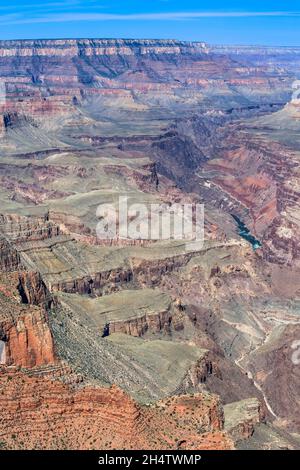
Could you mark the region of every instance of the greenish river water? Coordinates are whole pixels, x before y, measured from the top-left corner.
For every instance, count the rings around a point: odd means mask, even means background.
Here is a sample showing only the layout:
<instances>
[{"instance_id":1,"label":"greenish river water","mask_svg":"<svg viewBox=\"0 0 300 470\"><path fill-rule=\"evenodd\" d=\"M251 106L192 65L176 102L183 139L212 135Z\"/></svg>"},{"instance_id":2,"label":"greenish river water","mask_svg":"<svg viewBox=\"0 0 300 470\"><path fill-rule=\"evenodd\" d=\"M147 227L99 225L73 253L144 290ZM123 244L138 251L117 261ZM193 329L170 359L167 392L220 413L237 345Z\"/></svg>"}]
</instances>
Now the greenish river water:
<instances>
[{"instance_id":1,"label":"greenish river water","mask_svg":"<svg viewBox=\"0 0 300 470\"><path fill-rule=\"evenodd\" d=\"M237 225L238 229L238 234L252 245L253 249L255 250L261 247L262 243L252 235L250 231L247 227L236 215L232 214L231 214Z\"/></svg>"}]
</instances>

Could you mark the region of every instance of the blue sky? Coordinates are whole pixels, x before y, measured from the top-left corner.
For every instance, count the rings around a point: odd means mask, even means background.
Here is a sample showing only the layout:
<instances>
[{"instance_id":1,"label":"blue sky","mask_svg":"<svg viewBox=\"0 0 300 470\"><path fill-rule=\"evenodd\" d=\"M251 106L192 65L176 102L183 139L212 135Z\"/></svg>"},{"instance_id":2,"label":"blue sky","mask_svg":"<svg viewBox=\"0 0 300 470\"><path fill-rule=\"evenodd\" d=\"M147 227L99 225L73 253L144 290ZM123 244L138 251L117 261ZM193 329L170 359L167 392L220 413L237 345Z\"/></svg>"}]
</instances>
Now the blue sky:
<instances>
[{"instance_id":1,"label":"blue sky","mask_svg":"<svg viewBox=\"0 0 300 470\"><path fill-rule=\"evenodd\" d=\"M0 39L51 38L101 37L112 38L116 37L131 38L176 38L184 40L195 40L206 41L210 43L284 45L300 45L300 0L246 0L242 1L232 0L223 1L215 0L74 0L13 0L0 0Z\"/></svg>"}]
</instances>

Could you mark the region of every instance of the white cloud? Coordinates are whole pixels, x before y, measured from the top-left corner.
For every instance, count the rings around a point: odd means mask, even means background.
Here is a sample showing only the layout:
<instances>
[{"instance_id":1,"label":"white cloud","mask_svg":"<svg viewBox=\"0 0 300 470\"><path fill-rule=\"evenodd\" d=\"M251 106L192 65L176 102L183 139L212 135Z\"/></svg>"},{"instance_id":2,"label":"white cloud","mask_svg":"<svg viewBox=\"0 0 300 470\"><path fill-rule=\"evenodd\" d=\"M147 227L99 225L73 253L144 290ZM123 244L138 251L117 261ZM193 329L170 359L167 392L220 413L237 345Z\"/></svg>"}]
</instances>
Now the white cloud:
<instances>
[{"instance_id":1,"label":"white cloud","mask_svg":"<svg viewBox=\"0 0 300 470\"><path fill-rule=\"evenodd\" d=\"M51 14L44 16L34 17L28 18L24 17L9 20L6 15L0 16L0 24L4 25L21 24L48 23L70 22L83 21L111 21L160 20L182 20L202 18L223 18L256 17L300 17L300 12L277 11L253 12L223 12L209 11L207 12L176 12L154 13L128 14L93 13L73 13Z\"/></svg>"}]
</instances>

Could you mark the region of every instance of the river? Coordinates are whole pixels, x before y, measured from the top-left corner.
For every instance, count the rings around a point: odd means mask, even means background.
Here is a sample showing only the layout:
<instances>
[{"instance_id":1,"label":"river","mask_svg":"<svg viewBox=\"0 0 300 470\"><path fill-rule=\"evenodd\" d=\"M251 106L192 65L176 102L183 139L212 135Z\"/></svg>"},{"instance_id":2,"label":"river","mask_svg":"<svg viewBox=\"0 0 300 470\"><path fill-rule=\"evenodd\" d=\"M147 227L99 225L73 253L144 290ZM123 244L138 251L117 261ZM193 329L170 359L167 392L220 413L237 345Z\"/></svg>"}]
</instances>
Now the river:
<instances>
[{"instance_id":1,"label":"river","mask_svg":"<svg viewBox=\"0 0 300 470\"><path fill-rule=\"evenodd\" d=\"M231 214L237 225L238 229L238 234L252 245L253 249L255 250L261 247L262 243L252 235L250 231L247 227L235 214Z\"/></svg>"}]
</instances>

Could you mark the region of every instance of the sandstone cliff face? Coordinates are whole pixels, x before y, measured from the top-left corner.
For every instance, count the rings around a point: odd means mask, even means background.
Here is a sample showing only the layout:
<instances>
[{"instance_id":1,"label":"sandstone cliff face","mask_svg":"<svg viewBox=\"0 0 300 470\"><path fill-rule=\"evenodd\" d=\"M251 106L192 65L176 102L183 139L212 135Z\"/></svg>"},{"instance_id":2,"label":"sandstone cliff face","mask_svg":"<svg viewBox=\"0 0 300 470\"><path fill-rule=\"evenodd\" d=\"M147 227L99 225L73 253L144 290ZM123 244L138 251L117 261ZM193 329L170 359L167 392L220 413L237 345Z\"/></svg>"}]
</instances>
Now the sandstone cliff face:
<instances>
[{"instance_id":1,"label":"sandstone cliff face","mask_svg":"<svg viewBox=\"0 0 300 470\"><path fill-rule=\"evenodd\" d=\"M5 363L8 365L15 365L23 367L31 367L55 363L55 358L53 340L51 333L44 314L38 311L35 311L30 314L19 317L17 321L12 325L8 323L2 324L1 328L5 335Z\"/></svg>"},{"instance_id":2,"label":"sandstone cliff face","mask_svg":"<svg viewBox=\"0 0 300 470\"><path fill-rule=\"evenodd\" d=\"M19 277L18 290L20 294L23 303L27 304L36 305L41 304L48 308L51 304L52 300L49 294L50 294L45 285L40 274L31 272L26 272L24 271L19 273Z\"/></svg>"},{"instance_id":3,"label":"sandstone cliff face","mask_svg":"<svg viewBox=\"0 0 300 470\"><path fill-rule=\"evenodd\" d=\"M19 277L23 275L14 273L8 276L1 274L0 293L1 314L0 315L0 338L2 341L2 358L1 362L7 365L11 365L31 368L37 366L56 363L53 339L49 326L46 312L42 307L34 307L30 305L24 305L19 295L18 287ZM23 273L24 277L28 274Z\"/></svg>"},{"instance_id":4,"label":"sandstone cliff face","mask_svg":"<svg viewBox=\"0 0 300 470\"><path fill-rule=\"evenodd\" d=\"M17 251L9 242L6 238L1 235L0 236L0 268L1 270L5 270L6 272L13 271L14 271L21 267L21 262L20 257Z\"/></svg>"},{"instance_id":5,"label":"sandstone cliff face","mask_svg":"<svg viewBox=\"0 0 300 470\"><path fill-rule=\"evenodd\" d=\"M54 300L54 305L57 307L61 306L73 316L77 316L80 321L97 332L102 332L107 330L105 335L117 333L125 334L136 337L151 336L151 335L160 334L164 337L170 337L174 334L184 329L184 308L176 302L173 302L171 298L157 289L143 288L145 289L124 289L99 297L75 294L55 293Z\"/></svg>"},{"instance_id":6,"label":"sandstone cliff face","mask_svg":"<svg viewBox=\"0 0 300 470\"><path fill-rule=\"evenodd\" d=\"M157 333L162 331L166 333L170 332L173 319L172 312L168 311L157 312L152 314L148 314L137 319L133 319L124 321L121 320L117 321L110 321L110 333L121 333L128 334L134 336L143 336L147 332L155 332ZM175 318L174 317L174 321L175 325L178 329L183 328L182 321L179 325Z\"/></svg>"},{"instance_id":7,"label":"sandstone cliff face","mask_svg":"<svg viewBox=\"0 0 300 470\"><path fill-rule=\"evenodd\" d=\"M132 273L131 269L124 269L120 268L115 270L104 271L86 276L87 277L68 281L63 281L60 283L53 283L51 286L52 292L61 291L69 293L78 293L83 294L90 293L91 289L91 280L92 282L92 287L94 291L101 295L105 293L111 293L118 289L118 287L123 285L128 286L132 279Z\"/></svg>"},{"instance_id":8,"label":"sandstone cliff face","mask_svg":"<svg viewBox=\"0 0 300 470\"><path fill-rule=\"evenodd\" d=\"M46 214L42 217L36 217L30 218L13 214L0 214L0 222L1 226L0 231L1 235L15 244L13 245L26 241L35 241L47 239L60 234L60 231L58 226L48 220L48 214Z\"/></svg>"}]
</instances>

